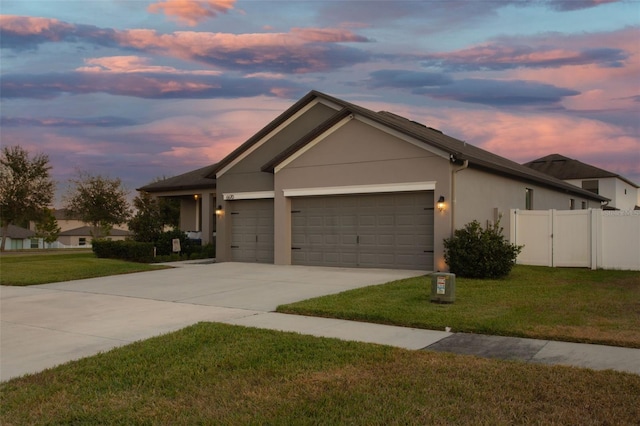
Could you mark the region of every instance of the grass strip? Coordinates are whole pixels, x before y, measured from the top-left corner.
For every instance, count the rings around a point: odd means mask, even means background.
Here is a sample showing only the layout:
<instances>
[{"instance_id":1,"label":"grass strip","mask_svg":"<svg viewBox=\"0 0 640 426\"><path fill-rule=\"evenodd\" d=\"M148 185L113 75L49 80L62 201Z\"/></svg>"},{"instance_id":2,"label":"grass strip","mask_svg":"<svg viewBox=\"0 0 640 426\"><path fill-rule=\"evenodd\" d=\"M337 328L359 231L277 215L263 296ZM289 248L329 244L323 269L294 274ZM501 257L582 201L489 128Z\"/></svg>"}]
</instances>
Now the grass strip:
<instances>
[{"instance_id":1,"label":"grass strip","mask_svg":"<svg viewBox=\"0 0 640 426\"><path fill-rule=\"evenodd\" d=\"M640 393L640 376L624 373L527 364L423 351L409 351L390 347L210 323L200 323L177 332L140 342L1 384L0 423L4 425L33 424L294 424L298 425L351 424L635 424L640 415L637 398Z\"/></svg>"},{"instance_id":2,"label":"grass strip","mask_svg":"<svg viewBox=\"0 0 640 426\"><path fill-rule=\"evenodd\" d=\"M493 280L456 279L456 298L453 304L430 304L431 277L418 277L354 290L277 307L278 312L327 317L439 330L451 327L452 331L592 343L640 348L640 273L632 271L613 271L525 266L517 265L507 279Z\"/></svg>"},{"instance_id":3,"label":"grass strip","mask_svg":"<svg viewBox=\"0 0 640 426\"><path fill-rule=\"evenodd\" d=\"M24 286L98 277L154 270L166 268L165 266L136 263L110 259L99 259L92 253L72 253L68 254L16 255L0 257L0 285Z\"/></svg>"}]
</instances>

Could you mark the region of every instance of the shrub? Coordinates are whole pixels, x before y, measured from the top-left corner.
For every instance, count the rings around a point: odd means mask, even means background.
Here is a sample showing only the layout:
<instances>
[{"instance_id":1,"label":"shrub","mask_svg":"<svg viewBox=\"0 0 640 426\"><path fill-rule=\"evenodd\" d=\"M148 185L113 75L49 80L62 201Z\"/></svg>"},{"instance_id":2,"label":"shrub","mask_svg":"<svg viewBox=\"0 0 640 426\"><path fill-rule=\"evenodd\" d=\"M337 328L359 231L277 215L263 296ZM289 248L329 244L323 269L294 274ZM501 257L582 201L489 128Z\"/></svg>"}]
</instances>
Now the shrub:
<instances>
[{"instance_id":1,"label":"shrub","mask_svg":"<svg viewBox=\"0 0 640 426\"><path fill-rule=\"evenodd\" d=\"M455 231L453 237L444 240L445 254L445 260L449 266L451 272L462 277L475 278L499 278L507 276L515 264L517 256L521 251L523 246L512 244L505 240L502 234L503 230L497 221L495 225L491 225L483 229L478 221L474 221Z\"/></svg>"},{"instance_id":2,"label":"shrub","mask_svg":"<svg viewBox=\"0 0 640 426\"><path fill-rule=\"evenodd\" d=\"M147 263L151 262L153 259L153 244L133 241L114 241L103 239L94 239L92 242L92 249L98 258L107 258L118 259L136 262Z\"/></svg>"},{"instance_id":3,"label":"shrub","mask_svg":"<svg viewBox=\"0 0 640 426\"><path fill-rule=\"evenodd\" d=\"M173 255L173 250L172 239L179 239L180 243L181 253L187 254L191 254L193 244L188 238L186 233L178 229L176 229L161 233L155 242L156 254L159 256Z\"/></svg>"}]
</instances>

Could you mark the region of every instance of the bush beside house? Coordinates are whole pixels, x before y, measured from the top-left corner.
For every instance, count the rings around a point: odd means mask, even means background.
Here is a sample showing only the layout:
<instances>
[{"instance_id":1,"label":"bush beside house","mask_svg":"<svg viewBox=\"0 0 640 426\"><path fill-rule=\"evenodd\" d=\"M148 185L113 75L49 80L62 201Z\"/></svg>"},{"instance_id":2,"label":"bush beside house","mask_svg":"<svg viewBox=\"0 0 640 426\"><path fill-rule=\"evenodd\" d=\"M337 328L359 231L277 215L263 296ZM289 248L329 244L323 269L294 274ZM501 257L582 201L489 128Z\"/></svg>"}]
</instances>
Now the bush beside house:
<instances>
[{"instance_id":1,"label":"bush beside house","mask_svg":"<svg viewBox=\"0 0 640 426\"><path fill-rule=\"evenodd\" d=\"M453 237L444 240L445 252L444 256L451 272L463 277L472 278L499 278L507 276L515 264L518 255L523 247L508 242L503 235L503 230L498 222L483 229L479 222L474 220L466 225L463 229L456 230Z\"/></svg>"}]
</instances>

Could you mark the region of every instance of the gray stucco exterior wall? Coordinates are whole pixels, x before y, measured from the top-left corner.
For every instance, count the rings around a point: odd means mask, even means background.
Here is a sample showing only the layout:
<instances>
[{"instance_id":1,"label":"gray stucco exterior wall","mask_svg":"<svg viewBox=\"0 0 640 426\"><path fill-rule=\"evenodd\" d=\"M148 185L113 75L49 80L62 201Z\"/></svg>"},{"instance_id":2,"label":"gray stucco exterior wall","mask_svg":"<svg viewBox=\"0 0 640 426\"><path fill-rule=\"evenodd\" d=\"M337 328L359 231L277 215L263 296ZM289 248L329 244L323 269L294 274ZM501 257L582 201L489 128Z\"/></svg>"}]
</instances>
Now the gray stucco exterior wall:
<instances>
[{"instance_id":1,"label":"gray stucco exterior wall","mask_svg":"<svg viewBox=\"0 0 640 426\"><path fill-rule=\"evenodd\" d=\"M364 186L368 190L383 192L388 191L388 185L397 184L394 190L406 183L408 190L412 184L423 183L432 183L435 199L450 192L451 167L448 159L429 150L426 145L415 145L369 125L355 118L348 122L289 163L275 174L275 232L277 236L275 243L275 264L291 264L291 226L290 199L284 196L287 190L326 188L330 194L331 188L344 187L353 187L354 194L358 193L358 186ZM450 208L439 212L436 208L434 220L434 268L438 270L446 270L442 240L449 236Z\"/></svg>"},{"instance_id":2,"label":"gray stucco exterior wall","mask_svg":"<svg viewBox=\"0 0 640 426\"><path fill-rule=\"evenodd\" d=\"M478 220L483 227L489 223L493 223L498 219L498 215L502 216L500 224L504 229L504 236L509 239L509 209L526 209L526 188L533 189L533 210L540 210L556 209L561 210L570 210L570 198L575 200L576 209L580 209L584 201L587 208L600 208L600 204L594 201L571 194L551 189L529 182L517 180L476 169L471 167L456 173L455 216L452 229L459 229L473 220Z\"/></svg>"},{"instance_id":3,"label":"gray stucco exterior wall","mask_svg":"<svg viewBox=\"0 0 640 426\"><path fill-rule=\"evenodd\" d=\"M217 217L216 257L220 261L230 261L231 231L231 223L227 214L228 208L228 203L224 198L224 194L235 193L274 191L274 174L261 171L264 165L302 137L334 114L336 110L321 103L317 103L308 110L298 117L292 122L280 129L267 140L231 167L222 174L217 177L217 191L215 205L223 207L223 213Z\"/></svg>"}]
</instances>

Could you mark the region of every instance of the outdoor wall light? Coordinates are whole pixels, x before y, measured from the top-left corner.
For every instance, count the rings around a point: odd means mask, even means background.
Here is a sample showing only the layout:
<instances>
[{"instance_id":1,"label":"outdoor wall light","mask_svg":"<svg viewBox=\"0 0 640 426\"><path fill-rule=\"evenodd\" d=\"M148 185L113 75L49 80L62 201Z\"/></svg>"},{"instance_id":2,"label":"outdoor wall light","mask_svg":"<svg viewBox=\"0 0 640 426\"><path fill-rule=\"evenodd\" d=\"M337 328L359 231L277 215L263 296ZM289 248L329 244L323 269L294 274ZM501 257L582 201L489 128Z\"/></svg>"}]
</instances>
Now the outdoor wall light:
<instances>
[{"instance_id":1,"label":"outdoor wall light","mask_svg":"<svg viewBox=\"0 0 640 426\"><path fill-rule=\"evenodd\" d=\"M195 194L194 197L195 200L197 201L199 197L199 195L197 194Z\"/></svg>"},{"instance_id":2,"label":"outdoor wall light","mask_svg":"<svg viewBox=\"0 0 640 426\"><path fill-rule=\"evenodd\" d=\"M216 215L220 216L221 215L223 214L223 210L221 205L218 205L215 211Z\"/></svg>"},{"instance_id":3,"label":"outdoor wall light","mask_svg":"<svg viewBox=\"0 0 640 426\"><path fill-rule=\"evenodd\" d=\"M441 195L438 200L437 203L437 207L439 211L443 211L445 207L445 200L444 196Z\"/></svg>"}]
</instances>

